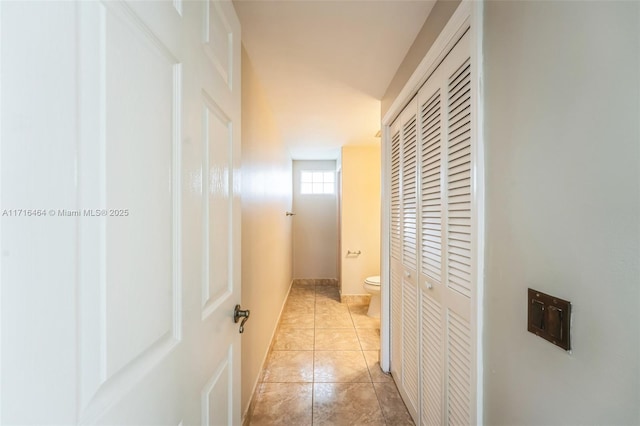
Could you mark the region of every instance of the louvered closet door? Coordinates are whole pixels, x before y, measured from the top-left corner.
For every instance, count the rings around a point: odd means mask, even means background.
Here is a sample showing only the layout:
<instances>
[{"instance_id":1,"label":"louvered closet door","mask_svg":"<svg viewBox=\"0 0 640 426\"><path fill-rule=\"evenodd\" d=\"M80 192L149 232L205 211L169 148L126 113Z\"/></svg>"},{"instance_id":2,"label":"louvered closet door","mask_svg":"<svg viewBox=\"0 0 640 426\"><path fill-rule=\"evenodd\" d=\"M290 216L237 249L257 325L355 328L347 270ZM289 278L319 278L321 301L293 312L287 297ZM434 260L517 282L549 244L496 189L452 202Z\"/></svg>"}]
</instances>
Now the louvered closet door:
<instances>
[{"instance_id":1,"label":"louvered closet door","mask_svg":"<svg viewBox=\"0 0 640 426\"><path fill-rule=\"evenodd\" d=\"M398 118L391 128L391 292L392 328L391 334L392 346L392 372L400 384L407 407L414 415L418 413L419 401L418 395L419 385L419 324L417 315L418 303L417 277L418 253L417 239L418 173L418 153L417 149L418 131L417 102L413 101Z\"/></svg>"},{"instance_id":2,"label":"louvered closet door","mask_svg":"<svg viewBox=\"0 0 640 426\"><path fill-rule=\"evenodd\" d=\"M465 34L446 57L391 127L391 307L392 333L391 362L392 372L402 396L416 423L424 425L464 425L476 423L473 407L475 403L475 324L471 320L471 308L476 296L472 269L474 265L471 190L472 186L471 91L471 70L469 56L469 36Z\"/></svg>"},{"instance_id":3,"label":"louvered closet door","mask_svg":"<svg viewBox=\"0 0 640 426\"><path fill-rule=\"evenodd\" d=\"M446 129L443 107L446 101L446 97L441 88L442 75L440 67L431 77L418 94L420 125L420 136L419 140L421 177L420 192L420 324L421 331L420 388L421 403L420 424L429 425L443 425L444 365L444 303L442 279L445 275L443 258L443 239L444 219L442 198L443 180L443 146Z\"/></svg>"},{"instance_id":4,"label":"louvered closet door","mask_svg":"<svg viewBox=\"0 0 640 426\"><path fill-rule=\"evenodd\" d=\"M472 404L475 398L474 383L475 354L472 350L473 340L471 317L471 300L476 296L471 273L473 267L471 212L471 82L468 33L458 43L419 92L418 97L420 117L420 166L421 170L420 203L420 284L419 288L421 341L420 390L421 399L420 422L426 425L465 425L474 423Z\"/></svg>"},{"instance_id":5,"label":"louvered closet door","mask_svg":"<svg viewBox=\"0 0 640 426\"><path fill-rule=\"evenodd\" d=\"M418 258L417 231L418 159L417 151L418 131L417 101L412 101L406 114L401 114L401 133L402 195L401 199L402 213L402 324L402 388L406 395L406 405L411 412L417 414L419 407L418 395L419 385L419 339L418 318L416 314L418 310L417 267Z\"/></svg>"},{"instance_id":6,"label":"louvered closet door","mask_svg":"<svg viewBox=\"0 0 640 426\"><path fill-rule=\"evenodd\" d=\"M401 377L402 373L402 275L402 262L401 225L402 221L401 208L401 137L400 120L396 121L391 127L390 189L391 198L390 213L390 288L391 310L391 328L390 332L391 348L391 366L394 377Z\"/></svg>"},{"instance_id":7,"label":"louvered closet door","mask_svg":"<svg viewBox=\"0 0 640 426\"><path fill-rule=\"evenodd\" d=\"M470 424L472 420L472 402L475 398L474 381L472 377L475 361L475 355L472 351L471 297L475 298L475 288L472 279L472 269L474 256L472 249L471 173L472 169L471 158L471 74L469 54L469 35L467 34L447 58L442 70L446 72L447 109L446 190L447 217L445 238L447 251L446 318L446 371L447 383L446 412L448 424Z\"/></svg>"}]
</instances>

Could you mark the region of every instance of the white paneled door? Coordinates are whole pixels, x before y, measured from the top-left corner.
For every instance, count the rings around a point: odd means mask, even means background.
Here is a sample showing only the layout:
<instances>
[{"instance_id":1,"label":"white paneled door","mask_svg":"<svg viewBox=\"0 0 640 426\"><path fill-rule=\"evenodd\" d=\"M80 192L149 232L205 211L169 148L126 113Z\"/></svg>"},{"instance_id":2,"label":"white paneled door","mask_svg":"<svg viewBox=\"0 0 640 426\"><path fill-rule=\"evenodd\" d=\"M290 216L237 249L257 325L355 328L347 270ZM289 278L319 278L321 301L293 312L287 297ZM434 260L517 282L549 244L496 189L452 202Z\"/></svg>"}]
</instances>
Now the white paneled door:
<instances>
[{"instance_id":1,"label":"white paneled door","mask_svg":"<svg viewBox=\"0 0 640 426\"><path fill-rule=\"evenodd\" d=\"M186 424L231 425L240 423L240 335L233 319L234 305L240 301L239 147L240 143L240 29L231 1L174 1L0 2L0 109L1 213L0 424Z\"/></svg>"}]
</instances>

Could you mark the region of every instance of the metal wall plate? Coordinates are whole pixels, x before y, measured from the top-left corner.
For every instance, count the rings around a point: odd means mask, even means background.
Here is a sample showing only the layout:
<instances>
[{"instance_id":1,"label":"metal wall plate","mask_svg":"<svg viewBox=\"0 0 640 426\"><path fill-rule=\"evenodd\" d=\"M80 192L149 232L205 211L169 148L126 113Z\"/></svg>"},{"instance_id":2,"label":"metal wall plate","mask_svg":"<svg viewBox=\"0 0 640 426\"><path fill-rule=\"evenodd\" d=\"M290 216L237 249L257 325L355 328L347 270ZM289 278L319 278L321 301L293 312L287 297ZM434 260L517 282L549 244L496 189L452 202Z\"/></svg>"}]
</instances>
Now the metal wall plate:
<instances>
[{"instance_id":1,"label":"metal wall plate","mask_svg":"<svg viewBox=\"0 0 640 426\"><path fill-rule=\"evenodd\" d=\"M541 292L530 288L528 290L528 331L566 350L570 350L571 303L567 301Z\"/></svg>"}]
</instances>

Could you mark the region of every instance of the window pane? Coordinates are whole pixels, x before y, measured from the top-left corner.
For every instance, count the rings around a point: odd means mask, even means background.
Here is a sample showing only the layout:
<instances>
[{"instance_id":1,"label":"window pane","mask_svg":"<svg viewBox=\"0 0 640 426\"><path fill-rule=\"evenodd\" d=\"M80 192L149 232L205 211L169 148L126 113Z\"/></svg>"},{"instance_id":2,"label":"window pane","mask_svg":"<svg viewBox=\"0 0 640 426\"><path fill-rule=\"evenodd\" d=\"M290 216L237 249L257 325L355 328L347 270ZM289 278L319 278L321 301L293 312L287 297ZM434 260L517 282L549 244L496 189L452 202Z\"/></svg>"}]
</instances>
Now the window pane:
<instances>
[{"instance_id":1,"label":"window pane","mask_svg":"<svg viewBox=\"0 0 640 426\"><path fill-rule=\"evenodd\" d=\"M304 194L311 194L312 192L312 184L310 183L301 183L301 193Z\"/></svg>"},{"instance_id":2,"label":"window pane","mask_svg":"<svg viewBox=\"0 0 640 426\"><path fill-rule=\"evenodd\" d=\"M335 171L317 171L307 170L301 172L300 176L301 188L300 190L302 194L331 194L335 193Z\"/></svg>"}]
</instances>

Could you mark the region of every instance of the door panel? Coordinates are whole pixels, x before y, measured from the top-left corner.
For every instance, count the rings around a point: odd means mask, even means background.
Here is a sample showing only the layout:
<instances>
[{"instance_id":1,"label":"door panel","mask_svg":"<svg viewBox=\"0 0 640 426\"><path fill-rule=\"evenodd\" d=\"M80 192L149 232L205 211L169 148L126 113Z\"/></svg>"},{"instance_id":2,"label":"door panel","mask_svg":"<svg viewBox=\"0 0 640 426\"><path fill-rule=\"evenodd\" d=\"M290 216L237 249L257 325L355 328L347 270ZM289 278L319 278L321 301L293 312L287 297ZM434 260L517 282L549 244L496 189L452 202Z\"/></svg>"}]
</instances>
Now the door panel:
<instances>
[{"instance_id":1,"label":"door panel","mask_svg":"<svg viewBox=\"0 0 640 426\"><path fill-rule=\"evenodd\" d=\"M401 202L401 150L400 123L397 119L391 127L391 149L390 168L390 227L390 251L390 311L390 339L391 371L396 378L402 377L402 290L401 238L402 227Z\"/></svg>"},{"instance_id":2,"label":"door panel","mask_svg":"<svg viewBox=\"0 0 640 426\"><path fill-rule=\"evenodd\" d=\"M418 303L417 272L417 205L418 183L417 118L416 114L417 103L414 99L403 111L392 127L391 190L391 259L392 355L391 364L392 372L399 382L399 389L412 416L416 417L419 409L419 326L417 312Z\"/></svg>"},{"instance_id":3,"label":"door panel","mask_svg":"<svg viewBox=\"0 0 640 426\"><path fill-rule=\"evenodd\" d=\"M173 129L180 129L180 65L175 55L152 27L171 26L175 29L176 11L168 4L156 5L160 18L145 21L126 4L104 3L82 3L77 6L80 54L77 59L82 73L78 83L80 97L78 124L81 129L79 145L79 206L116 210L113 216L95 216L82 214L79 218L78 298L79 354L81 365L78 372L80 400L78 410L80 421L94 421L112 404L126 395L140 378L158 366L179 342L181 329L180 301L181 293L179 229L180 196L179 175L180 135Z\"/></svg>"},{"instance_id":4,"label":"door panel","mask_svg":"<svg viewBox=\"0 0 640 426\"><path fill-rule=\"evenodd\" d=\"M103 323L96 331L104 344L101 365L105 381L122 370L124 374L136 358L145 356L157 345L167 350L171 345L162 344L177 340L173 324L179 325L180 319L174 311L174 295L179 295L180 277L174 276L173 271L178 269L178 242L173 237L178 228L176 214L179 210L180 193L176 184L179 170L174 170L174 157L179 151L179 137L172 130L180 127L173 112L180 109L178 96L180 80L173 84L180 67L168 48L128 8L109 3L109 7L100 6L99 17L103 29L102 47L104 51L102 73L104 89L94 111L101 122L100 157L86 167L100 169L97 194L101 208L130 210L128 215L101 217L99 226L104 229L97 246L86 247L87 253L100 259L103 264L95 279L103 286L96 310L104 309ZM80 218L90 227L95 220L89 216Z\"/></svg>"},{"instance_id":5,"label":"door panel","mask_svg":"<svg viewBox=\"0 0 640 426\"><path fill-rule=\"evenodd\" d=\"M233 148L232 123L209 95L203 94L203 113L204 128L203 143L203 170L207 171L202 179L203 193L210 195L203 198L203 229L203 255L204 272L203 283L203 318L207 317L212 311L230 295L233 290L233 283L229 260L231 256L229 249L232 245L232 236L231 229L228 225L232 215L231 190L230 184L232 168L230 164L230 155Z\"/></svg>"},{"instance_id":6,"label":"door panel","mask_svg":"<svg viewBox=\"0 0 640 426\"><path fill-rule=\"evenodd\" d=\"M471 398L472 392L471 367L473 363L470 295L474 288L470 278L473 259L470 250L472 231L471 227L470 190L471 149L470 122L469 36L465 35L459 41L418 93L422 111L423 130L420 139L424 154L421 173L434 176L428 183L424 181L421 202L422 222L425 226L421 233L423 265L421 279L423 346L427 351L422 370L422 396L425 404L422 408L422 417L426 424L471 424ZM438 382L441 388L434 389Z\"/></svg>"},{"instance_id":7,"label":"door panel","mask_svg":"<svg viewBox=\"0 0 640 426\"><path fill-rule=\"evenodd\" d=\"M0 419L3 423L192 424L236 424L240 422L239 337L232 310L240 300L240 220L238 184L240 133L240 27L230 2L174 2L106 2L0 3L0 28L2 32L1 85L2 209L43 209L47 215L35 217L2 216L2 358ZM28 300L43 300L30 308ZM21 124L29 113L29 126Z\"/></svg>"},{"instance_id":8,"label":"door panel","mask_svg":"<svg viewBox=\"0 0 640 426\"><path fill-rule=\"evenodd\" d=\"M203 32L205 52L210 59L218 76L229 89L233 90L233 84L234 72L235 62L229 59L233 57L233 50L234 42L233 37L240 37L234 30L229 18L225 16L224 7L224 3L220 2L212 1L206 3L204 12L205 22Z\"/></svg>"},{"instance_id":9,"label":"door panel","mask_svg":"<svg viewBox=\"0 0 640 426\"><path fill-rule=\"evenodd\" d=\"M443 189L446 183L442 173L444 160L443 145L446 141L446 129L442 123L446 110L444 104L441 86L442 82L442 68L438 67L419 92L419 98L422 130L420 136L422 185L420 198L422 231L421 236L421 256L422 264L420 280L422 346L424 353L421 364L421 422L426 425L439 425L446 424L444 397L447 391L447 381L444 356L446 345L446 300L443 282L446 277L446 258L443 262L443 247L445 243L443 233L447 226L447 219L443 205Z\"/></svg>"},{"instance_id":10,"label":"door panel","mask_svg":"<svg viewBox=\"0 0 640 426\"><path fill-rule=\"evenodd\" d=\"M419 383L419 324L417 314L418 310L417 265L417 255L418 251L417 236L418 159L417 154L418 122L416 113L417 102L413 101L405 114L400 117L402 128L401 134L402 152L401 157L402 179L402 266L403 273L402 284L402 362L403 368L402 381L408 407L413 416L417 416L419 409L418 393Z\"/></svg>"}]
</instances>

